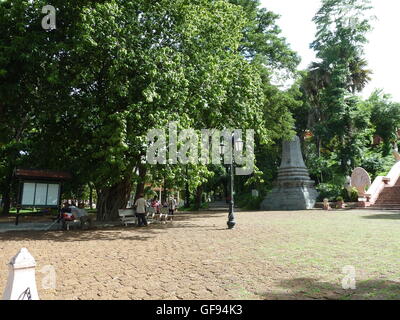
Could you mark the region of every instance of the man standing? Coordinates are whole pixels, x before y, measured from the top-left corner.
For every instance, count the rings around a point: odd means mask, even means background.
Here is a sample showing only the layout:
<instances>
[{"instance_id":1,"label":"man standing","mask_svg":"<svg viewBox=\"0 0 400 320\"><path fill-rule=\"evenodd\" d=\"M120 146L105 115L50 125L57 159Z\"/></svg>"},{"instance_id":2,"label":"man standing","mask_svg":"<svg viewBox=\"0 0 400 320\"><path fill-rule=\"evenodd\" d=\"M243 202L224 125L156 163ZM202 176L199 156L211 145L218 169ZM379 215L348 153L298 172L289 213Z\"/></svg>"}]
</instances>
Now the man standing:
<instances>
[{"instance_id":1,"label":"man standing","mask_svg":"<svg viewBox=\"0 0 400 320\"><path fill-rule=\"evenodd\" d=\"M140 195L135 204L136 210L136 214L138 218L138 225L139 227L148 225L146 218L146 211L147 203L145 199L143 194L140 194Z\"/></svg>"}]
</instances>

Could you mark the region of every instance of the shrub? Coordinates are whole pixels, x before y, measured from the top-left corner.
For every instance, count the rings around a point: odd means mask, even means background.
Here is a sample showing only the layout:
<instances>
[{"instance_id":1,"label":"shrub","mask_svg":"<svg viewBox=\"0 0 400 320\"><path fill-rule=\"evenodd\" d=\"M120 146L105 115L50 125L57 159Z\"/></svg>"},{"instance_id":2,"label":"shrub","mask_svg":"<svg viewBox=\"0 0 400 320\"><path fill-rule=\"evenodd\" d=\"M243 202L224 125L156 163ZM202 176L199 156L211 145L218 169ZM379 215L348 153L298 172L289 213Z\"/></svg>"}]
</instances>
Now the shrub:
<instances>
[{"instance_id":1,"label":"shrub","mask_svg":"<svg viewBox=\"0 0 400 320\"><path fill-rule=\"evenodd\" d=\"M189 212L198 211L202 210L210 208L209 207L209 203L202 203L202 204L199 209L195 204L193 204L187 208L183 207L179 207L179 211L184 212Z\"/></svg>"},{"instance_id":2,"label":"shrub","mask_svg":"<svg viewBox=\"0 0 400 320\"><path fill-rule=\"evenodd\" d=\"M357 202L359 197L358 194L358 190L355 188L353 188L351 192L351 201L353 202Z\"/></svg>"},{"instance_id":3,"label":"shrub","mask_svg":"<svg viewBox=\"0 0 400 320\"><path fill-rule=\"evenodd\" d=\"M344 199L344 201L349 202L357 202L358 200L358 192L356 188L352 188L351 192L349 193L347 189L344 188L341 195Z\"/></svg>"},{"instance_id":4,"label":"shrub","mask_svg":"<svg viewBox=\"0 0 400 320\"><path fill-rule=\"evenodd\" d=\"M362 167L371 175L371 179L373 180L378 176L386 176L395 163L394 160L393 156L391 155L384 157L379 153L373 153L371 152L366 154L366 155L363 159L360 165Z\"/></svg>"},{"instance_id":5,"label":"shrub","mask_svg":"<svg viewBox=\"0 0 400 320\"><path fill-rule=\"evenodd\" d=\"M330 183L321 183L323 184L319 184L316 188L318 190L319 194L318 201L323 203L323 199L327 198L330 201L335 201L336 198L342 195L343 186L338 185Z\"/></svg>"},{"instance_id":6,"label":"shrub","mask_svg":"<svg viewBox=\"0 0 400 320\"><path fill-rule=\"evenodd\" d=\"M250 194L244 194L239 196L238 196L236 200L236 205L241 208L247 210L259 210L261 205L261 202L264 200L263 197L259 196L260 197L254 197Z\"/></svg>"}]
</instances>

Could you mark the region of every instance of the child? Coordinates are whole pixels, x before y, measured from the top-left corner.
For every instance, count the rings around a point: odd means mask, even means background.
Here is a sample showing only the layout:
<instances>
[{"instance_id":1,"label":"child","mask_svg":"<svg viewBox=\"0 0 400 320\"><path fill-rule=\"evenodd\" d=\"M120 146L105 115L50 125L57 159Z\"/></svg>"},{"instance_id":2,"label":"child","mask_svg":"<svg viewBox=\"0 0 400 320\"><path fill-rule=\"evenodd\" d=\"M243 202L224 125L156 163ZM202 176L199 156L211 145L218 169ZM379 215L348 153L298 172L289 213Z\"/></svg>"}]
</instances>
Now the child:
<instances>
[{"instance_id":1,"label":"child","mask_svg":"<svg viewBox=\"0 0 400 320\"><path fill-rule=\"evenodd\" d=\"M330 207L329 201L328 199L324 199L324 210L330 211L331 210L333 209Z\"/></svg>"}]
</instances>

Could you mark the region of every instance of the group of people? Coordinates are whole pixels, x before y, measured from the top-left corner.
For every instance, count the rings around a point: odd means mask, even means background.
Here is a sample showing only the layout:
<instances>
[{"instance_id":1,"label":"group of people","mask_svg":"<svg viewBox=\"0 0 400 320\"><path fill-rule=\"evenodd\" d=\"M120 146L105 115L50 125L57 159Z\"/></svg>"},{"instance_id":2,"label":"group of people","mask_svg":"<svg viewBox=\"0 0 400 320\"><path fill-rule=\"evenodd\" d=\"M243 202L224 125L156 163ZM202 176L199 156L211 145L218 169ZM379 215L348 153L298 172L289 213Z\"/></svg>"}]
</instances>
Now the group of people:
<instances>
[{"instance_id":1,"label":"group of people","mask_svg":"<svg viewBox=\"0 0 400 320\"><path fill-rule=\"evenodd\" d=\"M175 198L171 197L161 206L161 203L156 196L149 202L145 199L143 194L141 194L134 204L136 211L136 215L138 219L138 226L141 227L149 225L146 218L148 211L149 207L153 208L156 214L161 214L161 207L169 208L168 209L170 217L174 215L177 209L177 202ZM90 214L84 209L84 204L80 203L78 207L71 205L67 202L65 202L63 208L61 209L59 219L64 223L78 219L80 220L82 227L88 223L90 229L93 225L94 217Z\"/></svg>"},{"instance_id":2,"label":"group of people","mask_svg":"<svg viewBox=\"0 0 400 320\"><path fill-rule=\"evenodd\" d=\"M134 204L136 211L136 215L138 219L138 226L140 227L149 225L148 224L146 217L149 207L153 208L156 214L161 214L161 203L156 196L149 202L144 199L144 195L142 193ZM177 208L177 202L174 197L170 197L165 203L164 201L163 207L168 207L169 215L173 216Z\"/></svg>"}]
</instances>

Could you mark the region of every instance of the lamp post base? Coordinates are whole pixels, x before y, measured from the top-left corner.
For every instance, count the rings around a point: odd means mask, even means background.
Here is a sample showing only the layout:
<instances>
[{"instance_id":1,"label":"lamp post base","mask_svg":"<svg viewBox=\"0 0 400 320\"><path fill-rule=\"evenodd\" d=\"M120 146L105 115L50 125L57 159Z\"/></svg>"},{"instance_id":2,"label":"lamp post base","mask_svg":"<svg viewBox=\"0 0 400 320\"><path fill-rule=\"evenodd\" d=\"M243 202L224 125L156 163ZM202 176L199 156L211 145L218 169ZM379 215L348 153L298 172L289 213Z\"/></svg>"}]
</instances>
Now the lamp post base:
<instances>
[{"instance_id":1,"label":"lamp post base","mask_svg":"<svg viewBox=\"0 0 400 320\"><path fill-rule=\"evenodd\" d=\"M227 224L229 229L233 229L234 228L236 224L234 216L234 212L233 208L234 208L233 202L230 203L230 208L229 213L228 220Z\"/></svg>"},{"instance_id":2,"label":"lamp post base","mask_svg":"<svg viewBox=\"0 0 400 320\"><path fill-rule=\"evenodd\" d=\"M229 229L233 229L235 227L236 223L235 221L229 221L227 222L228 228Z\"/></svg>"}]
</instances>

